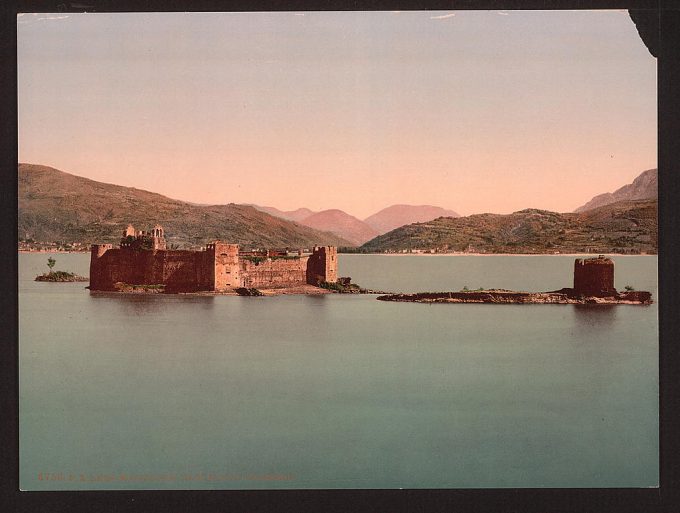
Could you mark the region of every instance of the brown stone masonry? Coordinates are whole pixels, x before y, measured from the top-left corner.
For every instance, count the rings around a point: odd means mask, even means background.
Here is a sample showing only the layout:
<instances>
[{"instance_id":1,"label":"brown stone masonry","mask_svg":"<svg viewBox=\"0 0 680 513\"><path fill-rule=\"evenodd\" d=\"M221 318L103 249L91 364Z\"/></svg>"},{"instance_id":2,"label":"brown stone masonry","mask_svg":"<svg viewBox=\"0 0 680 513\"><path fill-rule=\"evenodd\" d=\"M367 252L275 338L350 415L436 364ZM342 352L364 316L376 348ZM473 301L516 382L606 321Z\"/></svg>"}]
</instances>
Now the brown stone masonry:
<instances>
[{"instance_id":1,"label":"brown stone masonry","mask_svg":"<svg viewBox=\"0 0 680 513\"><path fill-rule=\"evenodd\" d=\"M210 264L214 278L211 288L208 290L223 291L242 286L241 276L239 262L239 247L235 244L228 244L217 241L207 245L206 252L209 254Z\"/></svg>"},{"instance_id":2,"label":"brown stone masonry","mask_svg":"<svg viewBox=\"0 0 680 513\"><path fill-rule=\"evenodd\" d=\"M595 297L606 297L616 295L617 291L614 287L614 261L601 255L597 258L581 259L575 259L574 270L574 294Z\"/></svg>"},{"instance_id":3,"label":"brown stone masonry","mask_svg":"<svg viewBox=\"0 0 680 513\"><path fill-rule=\"evenodd\" d=\"M652 302L651 293L647 291L637 291L629 290L618 293L614 287L614 261L601 255L597 258L576 259L574 270L574 287L548 292L522 292L499 289L432 293L428 292L409 294L389 294L378 297L379 300L427 303L481 303L504 304L628 304L648 305Z\"/></svg>"},{"instance_id":4,"label":"brown stone masonry","mask_svg":"<svg viewBox=\"0 0 680 513\"><path fill-rule=\"evenodd\" d=\"M338 280L337 271L337 248L330 246L323 246L319 247L314 247L313 252L309 259L306 273L306 279L308 284L317 285L322 282L334 283Z\"/></svg>"},{"instance_id":5,"label":"brown stone masonry","mask_svg":"<svg viewBox=\"0 0 680 513\"><path fill-rule=\"evenodd\" d=\"M267 258L262 261L254 260L250 260L246 257L241 257L241 268L243 277L242 286L249 288L267 288L296 286L306 283L306 275L309 256L300 256L298 257L273 257Z\"/></svg>"},{"instance_id":6,"label":"brown stone masonry","mask_svg":"<svg viewBox=\"0 0 680 513\"><path fill-rule=\"evenodd\" d=\"M112 249L109 245L92 245L90 269L90 290L116 290L116 283L143 285L151 285L164 284L168 292L194 292L204 290L214 290L214 274L212 256L206 251L138 250L127 248Z\"/></svg>"},{"instance_id":7,"label":"brown stone masonry","mask_svg":"<svg viewBox=\"0 0 680 513\"><path fill-rule=\"evenodd\" d=\"M238 245L215 241L200 251L166 250L163 228L157 225L151 233L135 231L131 225L124 231L120 248L114 248L109 244L93 245L91 251L90 290L118 290L117 284L140 285L164 285L167 292L226 291L241 287L260 288L293 287L306 284L317 285L322 282L335 282L337 278L337 252L335 247L315 247L311 255L303 255L301 250L292 254L286 251L268 251L260 256L252 254L240 255Z\"/></svg>"}]
</instances>

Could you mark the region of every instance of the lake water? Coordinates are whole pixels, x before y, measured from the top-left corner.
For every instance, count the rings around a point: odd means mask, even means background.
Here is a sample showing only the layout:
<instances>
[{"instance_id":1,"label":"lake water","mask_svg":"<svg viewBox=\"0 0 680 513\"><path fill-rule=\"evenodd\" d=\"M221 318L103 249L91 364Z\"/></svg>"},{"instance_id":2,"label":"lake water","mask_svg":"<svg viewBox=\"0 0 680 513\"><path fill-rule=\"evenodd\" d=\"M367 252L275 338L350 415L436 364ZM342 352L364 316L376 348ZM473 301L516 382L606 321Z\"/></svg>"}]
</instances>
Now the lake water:
<instances>
[{"instance_id":1,"label":"lake water","mask_svg":"<svg viewBox=\"0 0 680 513\"><path fill-rule=\"evenodd\" d=\"M645 487L658 485L658 306L426 304L379 302L372 296L347 295L254 297L90 294L83 283L43 283L31 281L46 269L47 254L19 254L20 443L20 483L23 490L103 489L425 488L526 487ZM533 291L552 290L571 285L574 256L407 256L339 255L340 273L363 286L396 292L441 291L483 287ZM615 257L617 289L628 284L657 296L656 256ZM56 268L88 275L89 254L58 254Z\"/></svg>"}]
</instances>

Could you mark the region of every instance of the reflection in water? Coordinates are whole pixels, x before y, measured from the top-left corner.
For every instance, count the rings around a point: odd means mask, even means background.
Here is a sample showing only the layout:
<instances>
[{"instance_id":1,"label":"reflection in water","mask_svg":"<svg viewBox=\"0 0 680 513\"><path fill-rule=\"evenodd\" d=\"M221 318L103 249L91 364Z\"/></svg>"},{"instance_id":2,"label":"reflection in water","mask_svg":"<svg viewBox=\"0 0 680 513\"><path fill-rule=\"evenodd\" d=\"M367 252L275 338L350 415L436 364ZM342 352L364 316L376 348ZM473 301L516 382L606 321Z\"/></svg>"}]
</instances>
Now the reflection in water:
<instances>
[{"instance_id":1,"label":"reflection in water","mask_svg":"<svg viewBox=\"0 0 680 513\"><path fill-rule=\"evenodd\" d=\"M598 330L610 328L616 321L618 309L626 305L604 304L595 304L579 305L573 305L573 309L576 326L586 330Z\"/></svg>"},{"instance_id":2,"label":"reflection in water","mask_svg":"<svg viewBox=\"0 0 680 513\"><path fill-rule=\"evenodd\" d=\"M304 296L305 302L311 305L316 306L322 306L327 307L329 299L327 294L319 294L317 295L308 295Z\"/></svg>"},{"instance_id":3,"label":"reflection in water","mask_svg":"<svg viewBox=\"0 0 680 513\"><path fill-rule=\"evenodd\" d=\"M143 315L154 314L164 312L178 304L188 304L199 305L204 308L212 309L214 305L215 296L187 295L141 294L122 294L114 292L96 292L90 291L90 298L96 301L106 301L120 308L121 313L128 315Z\"/></svg>"},{"instance_id":4,"label":"reflection in water","mask_svg":"<svg viewBox=\"0 0 680 513\"><path fill-rule=\"evenodd\" d=\"M64 489L186 487L186 483L138 481L93 482L38 480L44 469L96 476L115 471L144 476L189 471L242 476L291 475L294 481L192 481L195 488L409 488L579 486L615 487L654 486L658 483L658 367L656 307L618 305L468 305L421 308L417 305L378 302L374 296L341 295L257 297L88 293L78 284L43 284L32 281L47 255L19 255L35 261L35 270L23 265L20 281L20 428L21 488L31 490ZM563 257L468 258L343 255L345 274L372 288L375 276L383 271L386 290L433 290L499 283L504 275L539 291L564 284ZM631 271L623 279L641 288L655 283L655 260L630 258ZM524 283L521 269L545 265L545 272ZM78 255L86 272L89 255Z\"/></svg>"}]
</instances>

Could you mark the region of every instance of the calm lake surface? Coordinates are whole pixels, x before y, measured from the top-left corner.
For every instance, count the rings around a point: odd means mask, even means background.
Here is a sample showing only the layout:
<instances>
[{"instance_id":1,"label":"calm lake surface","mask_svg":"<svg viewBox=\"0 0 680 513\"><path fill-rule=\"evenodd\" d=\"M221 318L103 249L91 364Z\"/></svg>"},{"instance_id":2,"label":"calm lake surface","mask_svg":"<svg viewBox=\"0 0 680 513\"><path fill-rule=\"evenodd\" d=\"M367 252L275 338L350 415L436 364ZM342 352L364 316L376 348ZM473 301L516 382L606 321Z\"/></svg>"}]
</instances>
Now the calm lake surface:
<instances>
[{"instance_id":1,"label":"calm lake surface","mask_svg":"<svg viewBox=\"0 0 680 513\"><path fill-rule=\"evenodd\" d=\"M33 277L48 270L44 254L19 254L20 376L20 483L23 490L96 489L419 488L531 487L645 487L658 485L658 306L494 305L478 304L432 305L375 301L375 296L348 295L255 297L90 294L85 283L39 283ZM407 256L339 255L340 273L365 287L396 292L442 291L481 287L541 291L571 286L574 256ZM615 257L616 287L651 291L657 300L656 256ZM55 269L88 274L89 254L57 254Z\"/></svg>"}]
</instances>

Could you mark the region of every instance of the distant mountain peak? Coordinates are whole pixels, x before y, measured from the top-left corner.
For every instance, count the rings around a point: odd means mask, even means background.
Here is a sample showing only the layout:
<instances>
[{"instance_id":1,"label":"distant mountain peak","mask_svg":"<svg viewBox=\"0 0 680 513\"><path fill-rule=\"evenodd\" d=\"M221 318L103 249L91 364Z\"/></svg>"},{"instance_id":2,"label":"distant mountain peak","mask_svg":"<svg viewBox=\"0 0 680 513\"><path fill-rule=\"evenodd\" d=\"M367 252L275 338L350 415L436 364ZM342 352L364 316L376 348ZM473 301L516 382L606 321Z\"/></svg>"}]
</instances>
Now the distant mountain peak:
<instances>
[{"instance_id":1,"label":"distant mountain peak","mask_svg":"<svg viewBox=\"0 0 680 513\"><path fill-rule=\"evenodd\" d=\"M657 168L644 171L634 179L632 183L623 186L612 193L605 193L597 195L585 204L574 210L574 212L582 212L620 201L628 201L658 198L658 185Z\"/></svg>"},{"instance_id":2,"label":"distant mountain peak","mask_svg":"<svg viewBox=\"0 0 680 513\"><path fill-rule=\"evenodd\" d=\"M251 205L258 210L265 212L276 217L292 221L299 222L315 213L311 210L307 208L299 208L294 210L288 211L284 211L274 207L267 206Z\"/></svg>"},{"instance_id":3,"label":"distant mountain peak","mask_svg":"<svg viewBox=\"0 0 680 513\"><path fill-rule=\"evenodd\" d=\"M396 204L385 208L365 219L364 222L370 226L381 235L399 227L409 224L427 222L442 217L459 217L458 213L441 207L429 205L418 205Z\"/></svg>"},{"instance_id":4,"label":"distant mountain peak","mask_svg":"<svg viewBox=\"0 0 680 513\"><path fill-rule=\"evenodd\" d=\"M362 244L378 235L378 233L366 223L347 213L338 209L328 209L314 214L302 220L301 224L318 230L332 232L357 245Z\"/></svg>"}]
</instances>

